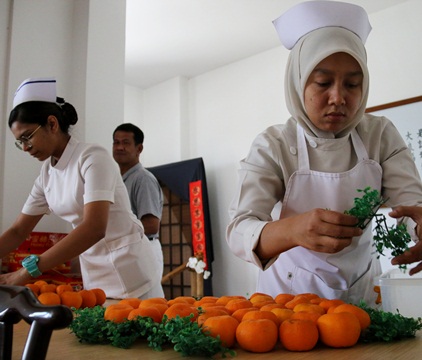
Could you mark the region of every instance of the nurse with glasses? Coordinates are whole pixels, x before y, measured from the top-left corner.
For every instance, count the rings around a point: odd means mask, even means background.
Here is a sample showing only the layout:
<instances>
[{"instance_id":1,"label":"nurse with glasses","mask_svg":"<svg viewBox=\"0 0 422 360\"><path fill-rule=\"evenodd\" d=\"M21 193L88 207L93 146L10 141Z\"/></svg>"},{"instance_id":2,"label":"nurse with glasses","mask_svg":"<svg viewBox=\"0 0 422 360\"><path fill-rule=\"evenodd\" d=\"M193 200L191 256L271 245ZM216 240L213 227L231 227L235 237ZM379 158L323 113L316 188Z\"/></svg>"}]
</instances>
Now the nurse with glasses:
<instances>
[{"instance_id":1,"label":"nurse with glasses","mask_svg":"<svg viewBox=\"0 0 422 360\"><path fill-rule=\"evenodd\" d=\"M17 90L14 98L13 107L9 117L9 126L15 138L17 147L43 162L40 174L34 184L21 213L10 227L0 237L0 259L15 249L27 238L44 215L52 213L69 222L73 228L68 235L40 255L30 254L22 263L23 267L17 271L0 275L0 284L17 285L27 284L45 272L78 256L81 268L84 289L102 288L109 298L121 299L131 297L145 298L156 297L164 297L161 281L162 266L154 255L151 243L145 235L142 224L131 211L128 194L117 165L106 149L97 145L80 142L69 134L69 127L76 124L78 118L75 107L56 96L56 80L51 78L26 79Z\"/></svg>"},{"instance_id":2,"label":"nurse with glasses","mask_svg":"<svg viewBox=\"0 0 422 360\"><path fill-rule=\"evenodd\" d=\"M25 150L24 147L25 145L27 149L31 149L33 145L32 144L30 140L41 127L41 125L40 125L28 136L22 136L17 140L15 142L16 147L23 151Z\"/></svg>"}]
</instances>

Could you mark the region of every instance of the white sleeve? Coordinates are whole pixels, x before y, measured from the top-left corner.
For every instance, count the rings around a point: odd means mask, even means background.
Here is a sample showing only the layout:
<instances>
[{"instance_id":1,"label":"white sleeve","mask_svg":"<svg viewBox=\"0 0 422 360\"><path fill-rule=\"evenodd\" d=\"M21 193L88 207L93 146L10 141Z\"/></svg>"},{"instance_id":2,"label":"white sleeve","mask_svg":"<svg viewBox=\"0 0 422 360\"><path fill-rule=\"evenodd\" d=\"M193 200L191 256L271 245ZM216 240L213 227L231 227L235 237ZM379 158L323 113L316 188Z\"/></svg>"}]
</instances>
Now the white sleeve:
<instances>
[{"instance_id":1,"label":"white sleeve","mask_svg":"<svg viewBox=\"0 0 422 360\"><path fill-rule=\"evenodd\" d=\"M84 204L96 201L109 201L114 204L115 200L114 197L117 178L120 176L117 165L105 149L98 147L91 147L81 154L80 161L80 167L81 175L84 180Z\"/></svg>"}]
</instances>

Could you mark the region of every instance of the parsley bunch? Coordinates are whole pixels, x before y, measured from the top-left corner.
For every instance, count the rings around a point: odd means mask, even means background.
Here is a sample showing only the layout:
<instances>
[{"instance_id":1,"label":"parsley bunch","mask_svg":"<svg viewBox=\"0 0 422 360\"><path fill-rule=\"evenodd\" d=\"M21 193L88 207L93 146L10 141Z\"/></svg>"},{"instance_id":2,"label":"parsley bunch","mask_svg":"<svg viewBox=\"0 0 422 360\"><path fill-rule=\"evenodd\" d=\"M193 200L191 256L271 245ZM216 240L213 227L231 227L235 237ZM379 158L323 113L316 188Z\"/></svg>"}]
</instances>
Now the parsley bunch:
<instances>
[{"instance_id":1,"label":"parsley bunch","mask_svg":"<svg viewBox=\"0 0 422 360\"><path fill-rule=\"evenodd\" d=\"M390 227L388 227L385 216L377 213L378 209L387 201L380 196L378 191L368 187L364 189L359 189L356 191L364 193L362 197L354 199L354 206L352 209L345 211L345 213L357 217L359 221L356 226L364 229L374 217L376 224L374 230L374 245L378 254L384 256L384 249L390 249L393 256L399 255L403 253L408 249L408 245L411 240L405 224L394 225ZM406 269L406 265L399 265L399 269Z\"/></svg>"},{"instance_id":2,"label":"parsley bunch","mask_svg":"<svg viewBox=\"0 0 422 360\"><path fill-rule=\"evenodd\" d=\"M117 347L124 348L129 348L134 342L138 338L146 335L153 322L150 318L144 318L143 322L130 321L119 323L115 323L104 319L105 308L98 306L92 308L74 309L73 308L75 316L72 322L69 326L70 330L78 337L79 341L94 344L110 344Z\"/></svg>"},{"instance_id":3,"label":"parsley bunch","mask_svg":"<svg viewBox=\"0 0 422 360\"><path fill-rule=\"evenodd\" d=\"M224 359L226 355L235 356L236 352L222 346L220 339L209 336L209 334L203 332L201 327L195 322L191 321L191 317L179 317L168 319L165 315L161 323L155 323L150 317L138 317L133 320L120 323L115 323L104 319L105 308L98 306L92 308L74 309L75 317L69 327L81 342L96 344L109 344L121 348L128 348L138 339L142 338L148 340L148 346L157 351L162 351L165 346L170 345L183 356L198 356L211 357L219 352Z\"/></svg>"},{"instance_id":4,"label":"parsley bunch","mask_svg":"<svg viewBox=\"0 0 422 360\"><path fill-rule=\"evenodd\" d=\"M358 305L369 314L371 319L371 324L361 335L360 341L367 343L380 341L385 342L390 342L402 339L415 337L417 331L422 329L422 318L417 318L405 317L397 312L396 314L368 307L363 301Z\"/></svg>"},{"instance_id":5,"label":"parsley bunch","mask_svg":"<svg viewBox=\"0 0 422 360\"><path fill-rule=\"evenodd\" d=\"M369 186L364 189L358 189L357 192L363 192L363 196L361 198L357 197L354 200L354 207L349 210L345 210L345 214L351 215L356 217L359 221L356 226L362 229L364 229L369 223L376 214L377 210L387 201L381 198L377 190L372 190Z\"/></svg>"}]
</instances>

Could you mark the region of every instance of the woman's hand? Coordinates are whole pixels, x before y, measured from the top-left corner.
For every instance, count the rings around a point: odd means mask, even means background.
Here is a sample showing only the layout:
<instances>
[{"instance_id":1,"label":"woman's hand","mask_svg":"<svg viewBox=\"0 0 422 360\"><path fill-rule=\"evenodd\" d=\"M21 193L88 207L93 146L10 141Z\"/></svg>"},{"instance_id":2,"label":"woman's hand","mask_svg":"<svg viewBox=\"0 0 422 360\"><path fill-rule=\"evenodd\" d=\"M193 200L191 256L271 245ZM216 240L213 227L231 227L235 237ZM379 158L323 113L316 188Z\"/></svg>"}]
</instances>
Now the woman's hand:
<instances>
[{"instance_id":1,"label":"woman's hand","mask_svg":"<svg viewBox=\"0 0 422 360\"><path fill-rule=\"evenodd\" d=\"M353 237L362 235L362 230L354 226L359 222L355 217L338 212L320 209L314 209L309 212L275 221L266 225L262 231L260 241L255 251L261 259L267 259L275 256L296 246L301 246L310 250L326 253L335 253L340 251L351 244Z\"/></svg>"},{"instance_id":2,"label":"woman's hand","mask_svg":"<svg viewBox=\"0 0 422 360\"><path fill-rule=\"evenodd\" d=\"M411 218L415 221L417 225L416 232L419 238L419 242L404 253L400 255L393 258L391 262L394 265L410 264L422 260L422 207L414 206L401 206L394 209L388 214L394 218L400 218L406 216ZM422 261L416 267L412 268L409 272L410 276L422 270Z\"/></svg>"},{"instance_id":3,"label":"woman's hand","mask_svg":"<svg viewBox=\"0 0 422 360\"><path fill-rule=\"evenodd\" d=\"M16 271L0 275L0 284L3 285L25 285L30 282L33 278L31 276L25 268L22 268Z\"/></svg>"},{"instance_id":4,"label":"woman's hand","mask_svg":"<svg viewBox=\"0 0 422 360\"><path fill-rule=\"evenodd\" d=\"M336 253L342 250L351 244L353 237L362 235L362 230L354 226L359 222L356 218L352 216L333 211L320 209L315 209L303 214L295 221L297 237L295 241L298 245L314 251L328 253Z\"/></svg>"}]
</instances>

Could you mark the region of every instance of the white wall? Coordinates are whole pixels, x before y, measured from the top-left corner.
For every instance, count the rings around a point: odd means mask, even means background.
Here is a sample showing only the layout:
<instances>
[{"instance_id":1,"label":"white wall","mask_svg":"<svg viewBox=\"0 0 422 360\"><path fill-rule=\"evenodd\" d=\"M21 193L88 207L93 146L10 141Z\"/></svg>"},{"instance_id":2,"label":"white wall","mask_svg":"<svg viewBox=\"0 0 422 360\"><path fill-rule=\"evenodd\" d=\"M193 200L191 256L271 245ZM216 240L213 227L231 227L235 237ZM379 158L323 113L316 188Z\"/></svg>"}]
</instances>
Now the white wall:
<instances>
[{"instance_id":1,"label":"white wall","mask_svg":"<svg viewBox=\"0 0 422 360\"><path fill-rule=\"evenodd\" d=\"M213 239L215 251L215 260L213 266L213 284L215 295L234 294L247 294L255 291L257 269L233 256L225 242L225 229L229 220L227 210L237 182L237 171L239 160L246 156L253 138L268 126L286 121L289 116L284 104L283 76L288 52L282 46L188 80L188 97L183 100L180 95L184 85L177 84L176 79L146 90L138 94L143 103L141 124L149 138L155 139L154 151L148 153L148 166L159 165L169 162L198 157L204 157L209 189ZM367 45L371 75L371 93L368 106L373 106L422 94L422 72L420 68L422 57L420 42L422 31L420 16L422 12L422 2L414 0L369 16L374 29L370 35ZM189 117L182 125L178 110L185 105L189 110ZM186 136L189 142L188 152L180 152L179 159L177 146L185 146ZM132 106L127 100L125 111L129 113ZM173 143L166 143L172 137ZM144 151L149 151L150 144Z\"/></svg>"},{"instance_id":2,"label":"white wall","mask_svg":"<svg viewBox=\"0 0 422 360\"><path fill-rule=\"evenodd\" d=\"M170 80L144 91L123 85L125 0L14 0L12 35L10 52L7 45L9 0L1 0L0 5L0 71L2 96L0 100L2 118L7 119L11 106L13 92L22 80L31 76L57 75L59 92L78 109L80 120L72 132L81 140L96 141L111 150L111 133L120 122L132 122L142 127L146 134L145 149L141 157L145 166L153 166L198 157L204 157L208 180L215 252L213 283L216 295L252 293L255 289L256 269L233 256L225 243L225 229L228 222L227 209L236 185L239 160L245 156L254 137L267 126L287 121L288 114L284 104L283 75L288 52L282 46L191 79L181 77ZM371 93L368 106L373 106L422 94L422 73L420 69L422 47L420 47L422 2L413 0L370 16L374 28L367 45L371 75ZM0 202L0 230L4 231L20 211L41 165L15 148L11 134L3 119L0 128ZM36 229L42 231L66 231L66 226L52 216Z\"/></svg>"},{"instance_id":3,"label":"white wall","mask_svg":"<svg viewBox=\"0 0 422 360\"><path fill-rule=\"evenodd\" d=\"M67 97L68 91L69 68L71 63L71 49L68 45L72 43L72 24L73 2L55 1L51 0L41 3L14 0L12 10L11 42L9 55L10 67L8 71L8 96L3 119L7 119L12 106L13 94L19 84L28 77L49 76L55 76L59 79L58 90L63 97ZM41 166L41 163L33 159L26 153L16 150L13 136L6 125L5 143L4 188L2 208L3 226L5 227L12 222L20 211L32 185L33 181ZM43 223L54 231L62 229L64 223L51 217L46 217ZM40 36L32 36L37 33Z\"/></svg>"},{"instance_id":4,"label":"white wall","mask_svg":"<svg viewBox=\"0 0 422 360\"><path fill-rule=\"evenodd\" d=\"M9 68L9 59L8 55L9 51L9 37L10 18L11 0L6 0L4 1L0 1L0 78L4 80L0 83L0 109L5 109L7 104L8 88L7 76ZM6 121L0 121L0 169L4 169L5 163L5 159L6 127L7 129ZM4 177L0 175L0 204L3 204ZM6 119L5 115L6 111L1 111L2 119ZM2 227L3 219L0 215L0 230Z\"/></svg>"},{"instance_id":5,"label":"white wall","mask_svg":"<svg viewBox=\"0 0 422 360\"><path fill-rule=\"evenodd\" d=\"M79 122L71 131L78 139L97 142L111 150L111 133L115 126L123 121L124 95L125 9L127 3L123 0L32 0L1 1L0 70L2 77L2 92L6 93L4 106L2 106L2 123L0 127L1 146L5 148L0 157L1 172L0 193L1 206L0 211L0 230L4 231L14 220L20 212L40 168L41 164L16 148L14 144L14 139L6 124L12 105L13 94L19 84L28 77L53 76L57 78L58 94L74 105L79 115ZM54 216L45 216L34 230L43 231L67 232L71 229L67 224ZM11 31L10 51L7 47L6 38L9 20L12 24ZM12 7L11 16L7 10L10 3Z\"/></svg>"},{"instance_id":6,"label":"white wall","mask_svg":"<svg viewBox=\"0 0 422 360\"><path fill-rule=\"evenodd\" d=\"M422 72L420 68L422 57L422 48L421 44L422 28L421 16L422 12L422 2L418 0L412 0L373 15L370 18L373 29L367 41L368 63L371 75L370 92L368 103L369 107L387 103L416 96L422 95Z\"/></svg>"},{"instance_id":7,"label":"white wall","mask_svg":"<svg viewBox=\"0 0 422 360\"><path fill-rule=\"evenodd\" d=\"M87 37L88 41L87 45L86 68L86 82L84 87L86 94L86 111L85 115L86 141L101 144L111 151L112 133L116 126L122 122L124 117L124 85L125 63L125 25L126 9L125 0L89 0L89 23ZM83 2L86 0L77 0Z\"/></svg>"},{"instance_id":8,"label":"white wall","mask_svg":"<svg viewBox=\"0 0 422 360\"><path fill-rule=\"evenodd\" d=\"M189 122L188 105L189 101L188 94L188 90L189 83L187 78L183 77L178 77L159 84L149 89L145 90L129 85L125 85L125 105L124 122L132 123L140 127L143 131L145 136L144 143L144 149L141 155L141 160L144 166L152 166L180 161L180 159L184 159L191 158L190 143L191 134ZM164 145L167 151L162 151ZM155 134L160 134L159 138Z\"/></svg>"}]
</instances>

